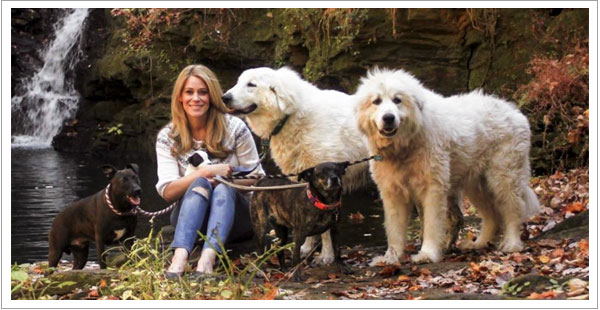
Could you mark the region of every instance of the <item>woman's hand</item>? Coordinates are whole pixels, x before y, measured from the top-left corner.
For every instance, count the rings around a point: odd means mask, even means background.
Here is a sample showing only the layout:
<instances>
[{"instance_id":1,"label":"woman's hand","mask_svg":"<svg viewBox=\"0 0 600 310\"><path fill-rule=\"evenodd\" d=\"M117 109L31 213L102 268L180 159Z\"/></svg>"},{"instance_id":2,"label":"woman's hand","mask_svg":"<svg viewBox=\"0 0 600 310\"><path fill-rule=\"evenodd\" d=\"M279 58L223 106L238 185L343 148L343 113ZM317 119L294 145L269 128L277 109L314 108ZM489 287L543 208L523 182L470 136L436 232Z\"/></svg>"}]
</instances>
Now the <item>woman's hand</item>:
<instances>
[{"instance_id":1,"label":"woman's hand","mask_svg":"<svg viewBox=\"0 0 600 310\"><path fill-rule=\"evenodd\" d=\"M233 171L232 166L228 164L214 164L212 165L208 165L204 167L200 170L204 170L204 177L211 179L218 175L226 177L229 177Z\"/></svg>"}]
</instances>

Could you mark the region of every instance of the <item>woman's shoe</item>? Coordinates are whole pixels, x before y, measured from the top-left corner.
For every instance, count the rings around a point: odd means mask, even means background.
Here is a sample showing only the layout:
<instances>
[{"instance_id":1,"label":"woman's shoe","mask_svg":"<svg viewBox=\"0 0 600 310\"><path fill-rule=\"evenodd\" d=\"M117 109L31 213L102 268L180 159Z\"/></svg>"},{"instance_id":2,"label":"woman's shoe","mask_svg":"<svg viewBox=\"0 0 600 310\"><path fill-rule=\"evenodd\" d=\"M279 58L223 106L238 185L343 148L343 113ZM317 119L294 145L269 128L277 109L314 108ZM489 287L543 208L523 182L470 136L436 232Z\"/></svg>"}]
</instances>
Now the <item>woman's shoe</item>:
<instances>
[{"instance_id":1,"label":"woman's shoe","mask_svg":"<svg viewBox=\"0 0 600 310\"><path fill-rule=\"evenodd\" d=\"M171 272L165 271L163 275L164 275L165 279L170 280L180 279L182 277L183 273L184 272Z\"/></svg>"}]
</instances>

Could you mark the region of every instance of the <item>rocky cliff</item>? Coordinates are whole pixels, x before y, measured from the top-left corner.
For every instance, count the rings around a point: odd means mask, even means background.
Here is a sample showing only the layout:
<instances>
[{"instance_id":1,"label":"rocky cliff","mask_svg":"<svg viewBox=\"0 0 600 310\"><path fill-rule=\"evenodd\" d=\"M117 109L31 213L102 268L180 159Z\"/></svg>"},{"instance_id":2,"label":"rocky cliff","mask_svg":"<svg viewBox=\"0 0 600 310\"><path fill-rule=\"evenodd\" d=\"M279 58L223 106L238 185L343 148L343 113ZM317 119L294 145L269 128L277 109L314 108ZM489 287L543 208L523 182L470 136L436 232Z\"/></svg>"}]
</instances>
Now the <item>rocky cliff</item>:
<instances>
[{"instance_id":1,"label":"rocky cliff","mask_svg":"<svg viewBox=\"0 0 600 310\"><path fill-rule=\"evenodd\" d=\"M588 12L584 9L180 9L96 9L91 12L84 40L85 59L77 68L77 83L82 99L76 122L64 128L53 144L60 150L87 151L97 155L142 153L153 158L155 133L169 121L169 98L173 81L184 66L193 63L203 63L212 68L220 78L223 89L231 87L244 69L260 66L289 66L320 87L353 92L361 76L371 67L403 68L414 73L426 86L446 95L482 88L489 92L512 100L516 90L532 78L527 71L534 56L548 56L563 57L569 47L588 38Z\"/></svg>"}]
</instances>

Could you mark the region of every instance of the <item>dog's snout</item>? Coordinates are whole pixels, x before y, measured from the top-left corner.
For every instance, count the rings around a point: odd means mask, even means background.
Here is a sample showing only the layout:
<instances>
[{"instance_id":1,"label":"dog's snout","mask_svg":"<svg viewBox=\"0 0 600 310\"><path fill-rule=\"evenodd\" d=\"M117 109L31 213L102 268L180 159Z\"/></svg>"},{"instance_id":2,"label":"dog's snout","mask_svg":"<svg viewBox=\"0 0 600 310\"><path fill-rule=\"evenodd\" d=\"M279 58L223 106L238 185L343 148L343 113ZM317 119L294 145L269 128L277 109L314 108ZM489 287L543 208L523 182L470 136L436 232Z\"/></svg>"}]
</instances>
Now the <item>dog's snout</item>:
<instances>
[{"instance_id":1,"label":"dog's snout","mask_svg":"<svg viewBox=\"0 0 600 310\"><path fill-rule=\"evenodd\" d=\"M141 188L135 188L133 191L133 195L134 197L138 197L140 196L142 192Z\"/></svg>"},{"instance_id":2,"label":"dog's snout","mask_svg":"<svg viewBox=\"0 0 600 310\"><path fill-rule=\"evenodd\" d=\"M336 176L337 177L332 177L328 179L328 186L329 188L334 187L339 187L341 186L341 182L340 178Z\"/></svg>"},{"instance_id":3,"label":"dog's snout","mask_svg":"<svg viewBox=\"0 0 600 310\"><path fill-rule=\"evenodd\" d=\"M395 116L393 114L387 113L382 116L382 119L385 125L393 125L393 124L395 120Z\"/></svg>"},{"instance_id":4,"label":"dog's snout","mask_svg":"<svg viewBox=\"0 0 600 310\"><path fill-rule=\"evenodd\" d=\"M223 102L227 105L229 105L231 102L232 98L232 94L228 92L229 93L225 93L222 97Z\"/></svg>"}]
</instances>

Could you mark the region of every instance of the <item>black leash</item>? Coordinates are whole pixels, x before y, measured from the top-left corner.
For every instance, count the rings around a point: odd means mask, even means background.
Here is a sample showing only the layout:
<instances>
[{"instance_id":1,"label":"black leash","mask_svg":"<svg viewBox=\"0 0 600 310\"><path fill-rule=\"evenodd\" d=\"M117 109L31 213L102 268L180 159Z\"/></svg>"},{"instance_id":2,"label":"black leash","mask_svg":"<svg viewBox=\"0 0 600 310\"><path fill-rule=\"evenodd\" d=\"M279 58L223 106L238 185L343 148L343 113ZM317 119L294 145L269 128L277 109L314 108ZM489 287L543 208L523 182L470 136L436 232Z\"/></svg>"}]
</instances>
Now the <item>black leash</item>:
<instances>
[{"instance_id":1,"label":"black leash","mask_svg":"<svg viewBox=\"0 0 600 310\"><path fill-rule=\"evenodd\" d=\"M259 175L243 175L235 174L231 176L227 177L222 177L225 179L259 179L263 178L274 179L281 179L291 177L298 176L299 173L293 173L291 174L277 174L261 176ZM378 155L375 155L355 161L349 163L349 166L371 160L381 161L382 160L382 156Z\"/></svg>"}]
</instances>

